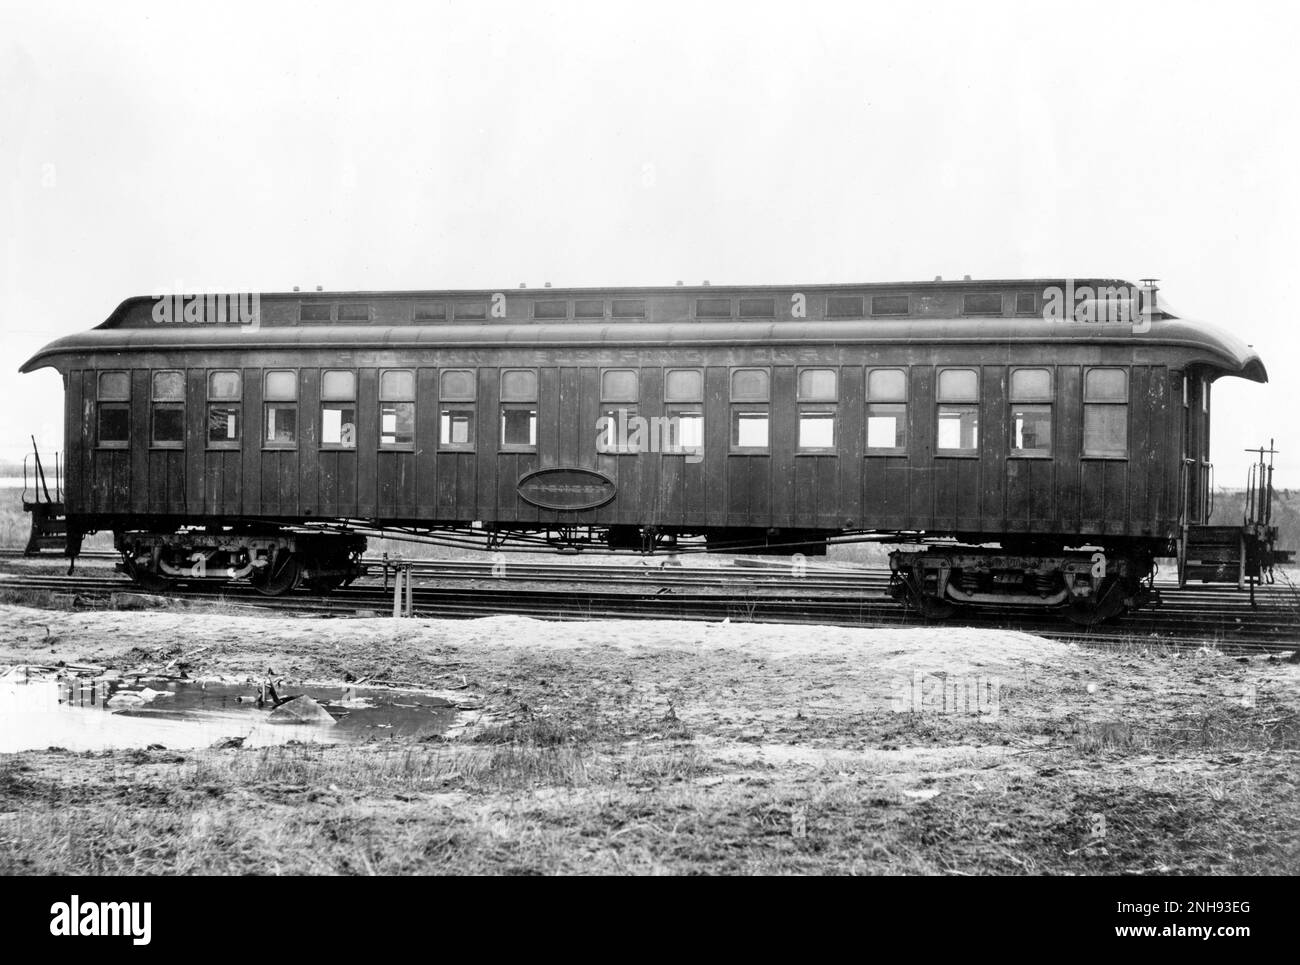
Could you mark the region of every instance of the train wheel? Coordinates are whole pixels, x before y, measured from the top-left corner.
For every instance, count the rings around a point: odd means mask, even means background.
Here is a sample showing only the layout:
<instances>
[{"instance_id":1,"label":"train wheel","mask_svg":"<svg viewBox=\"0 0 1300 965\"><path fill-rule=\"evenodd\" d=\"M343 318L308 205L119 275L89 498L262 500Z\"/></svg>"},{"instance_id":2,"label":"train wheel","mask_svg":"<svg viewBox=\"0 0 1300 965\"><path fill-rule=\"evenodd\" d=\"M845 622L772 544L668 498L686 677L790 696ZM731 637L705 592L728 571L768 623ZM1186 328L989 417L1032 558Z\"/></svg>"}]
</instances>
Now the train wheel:
<instances>
[{"instance_id":1,"label":"train wheel","mask_svg":"<svg viewBox=\"0 0 1300 965\"><path fill-rule=\"evenodd\" d=\"M1095 626L1122 614L1125 609L1124 600L1125 596L1124 589L1120 581L1112 579L1104 583L1098 594L1085 600L1073 601L1067 606L1066 615L1071 622L1083 626Z\"/></svg>"},{"instance_id":2,"label":"train wheel","mask_svg":"<svg viewBox=\"0 0 1300 965\"><path fill-rule=\"evenodd\" d=\"M155 593L167 592L173 585L171 580L135 563L133 559L126 559L126 568L129 576L135 584L148 592Z\"/></svg>"},{"instance_id":3,"label":"train wheel","mask_svg":"<svg viewBox=\"0 0 1300 965\"><path fill-rule=\"evenodd\" d=\"M910 579L905 579L900 582L903 588L902 595L902 602L928 620L944 620L953 616L957 609L955 605L947 601L930 596L918 590Z\"/></svg>"},{"instance_id":4,"label":"train wheel","mask_svg":"<svg viewBox=\"0 0 1300 965\"><path fill-rule=\"evenodd\" d=\"M290 592L297 587L301 579L302 569L297 559L291 555L282 555L277 558L261 573L250 578L250 582L259 593L268 596L279 596Z\"/></svg>"}]
</instances>

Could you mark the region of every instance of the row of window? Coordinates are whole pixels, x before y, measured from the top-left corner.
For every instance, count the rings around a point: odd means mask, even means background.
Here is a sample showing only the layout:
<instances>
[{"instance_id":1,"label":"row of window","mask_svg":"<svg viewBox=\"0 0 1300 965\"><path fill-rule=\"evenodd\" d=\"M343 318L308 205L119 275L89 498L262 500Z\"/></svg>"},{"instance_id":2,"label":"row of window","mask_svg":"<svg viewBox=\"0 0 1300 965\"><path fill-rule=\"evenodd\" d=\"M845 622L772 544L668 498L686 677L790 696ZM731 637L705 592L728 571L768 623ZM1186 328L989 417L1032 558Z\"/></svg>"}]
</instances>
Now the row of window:
<instances>
[{"instance_id":1,"label":"row of window","mask_svg":"<svg viewBox=\"0 0 1300 965\"><path fill-rule=\"evenodd\" d=\"M532 318L540 320L587 319L641 319L647 316L647 302L645 298L598 299L537 299L532 302ZM826 295L825 318L850 318L908 316L914 312L912 296L905 294L867 296L846 294ZM777 317L777 299L772 296L738 297L698 297L694 303L695 317L702 319L753 318L767 319ZM455 320L480 321L488 319L489 307L486 301L424 302L414 304L413 318L416 322ZM372 307L366 303L307 301L300 305L300 322L356 321L369 323L373 318ZM967 315L1002 315L1004 311L1003 293L967 293L962 296L962 314ZM1029 291L1015 293L1015 314L1034 315L1040 310L1038 293Z\"/></svg>"},{"instance_id":2,"label":"row of window","mask_svg":"<svg viewBox=\"0 0 1300 965\"><path fill-rule=\"evenodd\" d=\"M1121 457L1127 456L1128 374L1124 369L1099 367L1084 372L1084 456ZM1054 391L1051 368L1012 368L1008 390L1010 449L1014 456L1051 457ZM938 370L935 405L937 452L970 455L979 447L981 389L978 369L952 366ZM866 375L866 448L879 454L908 451L908 371L900 368L870 368ZM839 373L836 369L807 367L797 374L798 450L808 452L835 452ZM735 368L730 373L731 449L740 452L764 452L770 447L770 372L764 368ZM662 390L668 437L662 452L696 451L703 445L704 393L702 369L667 369ZM602 452L639 452L643 443L633 430L641 395L639 370L614 368L601 371ZM538 376L536 369L503 369L500 374L500 444L504 449L531 451L537 446ZM473 451L478 377L473 369L444 369L439 373L439 448ZM325 448L355 449L358 409L355 371L323 370L320 387L320 444ZM411 369L381 370L379 381L379 447L401 449L413 447L415 438L415 375ZM268 370L263 373L261 440L266 447L296 447L298 440L299 375L296 370ZM244 414L242 373L235 369L208 372L206 442L209 447L237 447L242 439ZM151 444L160 447L182 447L185 441L185 379L181 370L153 371L150 398L152 409ZM123 448L129 443L130 377L128 371L99 372L97 445Z\"/></svg>"}]
</instances>

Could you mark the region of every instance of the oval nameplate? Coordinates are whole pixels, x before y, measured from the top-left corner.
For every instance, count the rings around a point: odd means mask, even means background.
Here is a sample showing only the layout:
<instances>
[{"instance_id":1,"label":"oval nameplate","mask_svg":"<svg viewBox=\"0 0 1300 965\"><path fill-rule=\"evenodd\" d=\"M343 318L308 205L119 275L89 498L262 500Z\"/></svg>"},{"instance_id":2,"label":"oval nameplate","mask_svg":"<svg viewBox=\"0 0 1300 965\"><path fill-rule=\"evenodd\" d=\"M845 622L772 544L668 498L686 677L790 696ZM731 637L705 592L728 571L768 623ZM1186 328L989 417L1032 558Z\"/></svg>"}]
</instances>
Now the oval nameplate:
<instances>
[{"instance_id":1,"label":"oval nameplate","mask_svg":"<svg viewBox=\"0 0 1300 965\"><path fill-rule=\"evenodd\" d=\"M520 478L516 488L520 497L532 505L553 510L583 510L596 508L610 502L616 495L616 487L613 481L602 473L590 469L557 467L534 470Z\"/></svg>"}]
</instances>

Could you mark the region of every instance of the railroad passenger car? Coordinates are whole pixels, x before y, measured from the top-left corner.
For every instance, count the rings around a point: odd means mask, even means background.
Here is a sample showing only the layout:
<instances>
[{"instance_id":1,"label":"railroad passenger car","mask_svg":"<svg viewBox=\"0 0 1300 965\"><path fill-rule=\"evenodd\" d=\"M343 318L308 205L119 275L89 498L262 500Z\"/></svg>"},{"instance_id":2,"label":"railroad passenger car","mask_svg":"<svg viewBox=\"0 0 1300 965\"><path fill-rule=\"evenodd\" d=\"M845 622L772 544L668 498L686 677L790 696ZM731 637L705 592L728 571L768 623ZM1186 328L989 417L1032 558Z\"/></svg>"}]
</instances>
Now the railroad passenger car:
<instances>
[{"instance_id":1,"label":"railroad passenger car","mask_svg":"<svg viewBox=\"0 0 1300 965\"><path fill-rule=\"evenodd\" d=\"M66 525L71 556L89 531L113 530L127 570L140 582L246 576L267 593L285 592L304 580L321 591L357 575L365 531L480 532L490 545L528 536L565 548L593 544L649 550L697 538L715 550L816 553L832 538L855 534L925 545L894 555L896 595L938 616L955 604L1011 603L1066 608L1090 621L1144 602L1154 557L1186 551L1193 528L1209 521L1211 385L1224 376L1266 381L1256 352L1224 332L1161 311L1154 288L1106 278L839 285L311 293L131 298L94 330L54 341L21 368L57 367L66 386Z\"/></svg>"}]
</instances>

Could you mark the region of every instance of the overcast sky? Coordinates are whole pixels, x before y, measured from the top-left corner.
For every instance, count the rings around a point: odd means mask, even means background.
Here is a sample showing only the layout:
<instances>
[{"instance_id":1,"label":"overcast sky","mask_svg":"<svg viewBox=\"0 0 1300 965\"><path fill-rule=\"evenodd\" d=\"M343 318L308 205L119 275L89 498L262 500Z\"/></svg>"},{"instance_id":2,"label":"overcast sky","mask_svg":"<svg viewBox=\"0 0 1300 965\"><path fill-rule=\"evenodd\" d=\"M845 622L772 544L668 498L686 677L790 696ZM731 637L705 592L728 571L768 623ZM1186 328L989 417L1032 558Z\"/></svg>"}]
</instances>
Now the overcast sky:
<instances>
[{"instance_id":1,"label":"overcast sky","mask_svg":"<svg viewBox=\"0 0 1300 965\"><path fill-rule=\"evenodd\" d=\"M1223 380L1217 385L1213 457L1222 486L1244 482L1244 446L1275 436L1282 451L1280 485L1300 486L1300 432L1296 432L1297 324L1288 309L1300 248L1298 17L1293 4L810 3L273 3L0 3L0 339L0 456L19 456L31 431L51 449L62 445L61 383L53 370L18 377L17 365L50 339L97 325L127 295L186 290L382 289L696 282L769 284L1025 276L1156 277L1175 308L1232 330L1262 352L1272 385Z\"/></svg>"}]
</instances>

